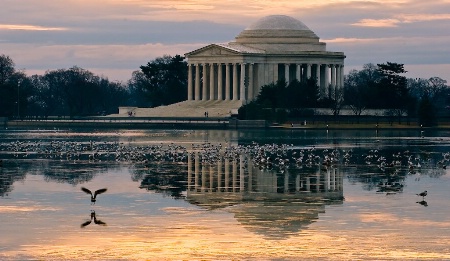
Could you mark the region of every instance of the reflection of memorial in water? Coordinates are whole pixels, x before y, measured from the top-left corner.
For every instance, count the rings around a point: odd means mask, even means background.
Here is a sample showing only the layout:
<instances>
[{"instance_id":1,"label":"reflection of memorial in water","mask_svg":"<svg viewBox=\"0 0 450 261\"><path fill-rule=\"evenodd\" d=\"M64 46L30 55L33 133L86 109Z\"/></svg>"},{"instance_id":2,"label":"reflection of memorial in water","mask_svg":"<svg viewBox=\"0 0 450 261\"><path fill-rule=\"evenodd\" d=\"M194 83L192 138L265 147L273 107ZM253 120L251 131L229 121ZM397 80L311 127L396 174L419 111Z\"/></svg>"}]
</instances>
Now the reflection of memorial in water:
<instances>
[{"instance_id":1,"label":"reflection of memorial in water","mask_svg":"<svg viewBox=\"0 0 450 261\"><path fill-rule=\"evenodd\" d=\"M230 207L226 210L234 213L235 217L245 228L254 233L263 235L270 238L285 238L300 231L318 219L320 213L325 213L325 205L343 204L343 173L334 167L322 166L315 166L299 169L287 169L279 171L258 168L253 165L250 158L246 155L242 155L234 159L222 159L214 163L202 162L196 152L189 156L188 163L187 200L194 204L210 209Z\"/></svg>"}]
</instances>

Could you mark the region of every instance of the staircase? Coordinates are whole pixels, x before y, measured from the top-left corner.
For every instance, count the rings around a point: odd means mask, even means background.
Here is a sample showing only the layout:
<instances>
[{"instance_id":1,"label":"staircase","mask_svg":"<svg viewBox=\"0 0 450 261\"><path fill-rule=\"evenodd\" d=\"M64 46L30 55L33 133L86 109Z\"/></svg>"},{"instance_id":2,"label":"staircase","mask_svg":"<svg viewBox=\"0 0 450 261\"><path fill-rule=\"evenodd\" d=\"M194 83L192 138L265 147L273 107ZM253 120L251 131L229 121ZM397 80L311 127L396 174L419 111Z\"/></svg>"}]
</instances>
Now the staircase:
<instances>
[{"instance_id":1,"label":"staircase","mask_svg":"<svg viewBox=\"0 0 450 261\"><path fill-rule=\"evenodd\" d=\"M209 100L207 101L185 101L165 106L161 106L153 108L129 108L132 112L134 117L205 117L205 112L207 112L209 117L217 117L221 118L228 117L232 114L237 114L237 111L242 104L242 101L229 101ZM120 114L116 114L108 115L108 117L129 117L128 112L121 112Z\"/></svg>"}]
</instances>

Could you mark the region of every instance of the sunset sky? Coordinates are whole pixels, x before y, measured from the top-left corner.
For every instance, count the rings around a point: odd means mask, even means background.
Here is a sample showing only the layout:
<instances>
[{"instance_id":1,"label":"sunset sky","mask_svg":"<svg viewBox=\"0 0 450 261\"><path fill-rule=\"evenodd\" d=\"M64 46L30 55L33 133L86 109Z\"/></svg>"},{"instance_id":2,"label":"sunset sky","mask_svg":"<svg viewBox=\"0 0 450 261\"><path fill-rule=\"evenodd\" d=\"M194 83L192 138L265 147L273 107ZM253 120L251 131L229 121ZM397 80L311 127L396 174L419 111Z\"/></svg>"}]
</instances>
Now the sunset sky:
<instances>
[{"instance_id":1,"label":"sunset sky","mask_svg":"<svg viewBox=\"0 0 450 261\"><path fill-rule=\"evenodd\" d=\"M347 57L345 61L345 74L351 69L361 69L363 64L392 62L403 63L408 72L405 76L411 78L419 77L426 78L437 76L450 82L450 14L450 0L375 0L369 1L335 0L326 1L316 0L221 0L64 0L0 0L0 53L10 56L16 64L16 69L24 69L27 74L42 74L47 70L69 68L76 65L113 80L126 81L131 78L131 73L154 58L164 55L184 54L208 44L229 42L250 24L267 15L281 14L291 16L303 22L325 42L329 51L343 51Z\"/></svg>"}]
</instances>

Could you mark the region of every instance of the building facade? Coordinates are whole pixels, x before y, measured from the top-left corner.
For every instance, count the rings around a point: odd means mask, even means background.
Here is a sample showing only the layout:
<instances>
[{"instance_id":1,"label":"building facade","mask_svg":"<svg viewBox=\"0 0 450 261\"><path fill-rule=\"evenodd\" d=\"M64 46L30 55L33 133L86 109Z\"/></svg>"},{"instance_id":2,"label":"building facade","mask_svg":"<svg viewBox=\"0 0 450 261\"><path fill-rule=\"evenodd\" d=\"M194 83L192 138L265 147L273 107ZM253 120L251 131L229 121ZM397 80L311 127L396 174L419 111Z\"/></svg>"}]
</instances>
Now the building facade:
<instances>
[{"instance_id":1,"label":"building facade","mask_svg":"<svg viewBox=\"0 0 450 261\"><path fill-rule=\"evenodd\" d=\"M236 37L235 41L224 44L211 44L185 54L188 61L188 100L200 101L213 100L223 101L238 100L244 103L253 99L258 95L261 86L282 80L289 82L295 79L302 81L312 77L317 80L321 96L326 97L337 88L342 88L344 79L344 62L345 56L343 52L332 52L326 51L326 44L319 41L319 37L304 24L300 21L291 17L282 15L273 15L262 18L245 29Z\"/></svg>"}]
</instances>

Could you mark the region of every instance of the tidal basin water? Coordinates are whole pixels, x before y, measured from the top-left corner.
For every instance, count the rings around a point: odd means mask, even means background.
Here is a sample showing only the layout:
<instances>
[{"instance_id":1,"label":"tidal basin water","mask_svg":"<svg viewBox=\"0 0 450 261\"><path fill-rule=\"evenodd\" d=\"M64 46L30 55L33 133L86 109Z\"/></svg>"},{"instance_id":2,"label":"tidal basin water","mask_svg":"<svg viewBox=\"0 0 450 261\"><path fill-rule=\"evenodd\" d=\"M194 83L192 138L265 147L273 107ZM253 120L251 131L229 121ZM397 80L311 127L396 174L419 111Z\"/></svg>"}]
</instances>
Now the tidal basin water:
<instances>
[{"instance_id":1,"label":"tidal basin water","mask_svg":"<svg viewBox=\"0 0 450 261\"><path fill-rule=\"evenodd\" d=\"M78 130L3 130L0 134L0 260L378 260L450 260L450 165L450 136L448 131L375 131L293 130L258 130L116 130L112 131ZM107 188L106 192L96 195L96 202L91 203L91 195L81 191L82 186L92 191ZM427 196L416 195L427 190Z\"/></svg>"}]
</instances>

